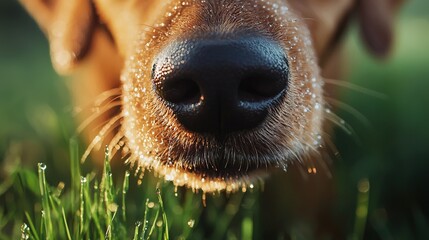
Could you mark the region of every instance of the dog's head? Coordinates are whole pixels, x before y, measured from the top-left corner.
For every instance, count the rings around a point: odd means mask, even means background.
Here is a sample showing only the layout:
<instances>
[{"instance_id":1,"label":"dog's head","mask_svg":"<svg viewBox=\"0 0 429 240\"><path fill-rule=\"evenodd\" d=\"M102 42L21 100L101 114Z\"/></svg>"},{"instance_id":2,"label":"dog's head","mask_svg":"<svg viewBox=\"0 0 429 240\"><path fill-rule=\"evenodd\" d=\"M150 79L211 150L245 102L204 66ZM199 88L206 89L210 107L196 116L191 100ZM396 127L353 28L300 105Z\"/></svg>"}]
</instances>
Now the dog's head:
<instances>
[{"instance_id":1,"label":"dog's head","mask_svg":"<svg viewBox=\"0 0 429 240\"><path fill-rule=\"evenodd\" d=\"M21 0L49 35L54 66L61 72L66 72L82 59L91 44L91 37L95 28L106 28L120 55L126 60L121 74L122 90L122 127L118 136L124 135L131 156L130 161L140 167L150 169L179 185L184 185L205 191L226 190L233 191L247 185L263 175L271 168L284 168L296 162L313 169L324 144L323 122L329 112L325 107L323 96L323 80L320 73L320 60L328 54L341 33L350 14L360 8L361 26L369 47L378 55L385 55L391 42L391 3L387 1L353 0L331 1L309 0L170 0L166 1L144 0L129 0L125 1L103 0L47 1Z\"/></svg>"}]
</instances>

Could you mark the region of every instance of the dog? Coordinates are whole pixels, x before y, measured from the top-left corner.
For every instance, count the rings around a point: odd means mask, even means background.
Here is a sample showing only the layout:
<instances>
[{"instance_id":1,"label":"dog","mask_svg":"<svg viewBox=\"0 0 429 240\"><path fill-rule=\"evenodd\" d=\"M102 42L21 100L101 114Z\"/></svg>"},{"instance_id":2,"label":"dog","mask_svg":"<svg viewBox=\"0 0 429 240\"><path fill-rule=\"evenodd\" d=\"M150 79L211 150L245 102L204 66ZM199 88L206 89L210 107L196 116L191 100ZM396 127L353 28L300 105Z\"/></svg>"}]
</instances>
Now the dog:
<instances>
[{"instance_id":1,"label":"dog","mask_svg":"<svg viewBox=\"0 0 429 240\"><path fill-rule=\"evenodd\" d=\"M57 73L74 76L70 83L75 106L92 106L88 112L84 110L76 116L81 123L78 132L83 131L89 143L84 159L96 148L107 143L110 156L121 153L128 163L140 170L148 169L178 186L185 186L204 193L245 191L252 188L268 175L271 175L264 189L263 207L260 223L267 240L278 236L278 231L287 231L294 222L288 216L293 215L315 225L316 236L335 236L342 240L346 234L339 223L333 220L331 208L335 194L330 178L315 173L328 172L325 162L326 152L333 148L329 138L331 125L342 125L342 120L334 114L325 95L335 96L335 85L324 81L326 77L337 78L341 70L341 38L353 19L357 19L363 41L369 51L379 58L386 58L393 43L394 16L401 4L401 0L132 0L121 1L104 0L19 0L49 39L52 63ZM296 180L302 176L302 171L311 175L310 181ZM291 189L292 194L277 194L283 190L286 183ZM288 174L273 174L291 168Z\"/></svg>"},{"instance_id":2,"label":"dog","mask_svg":"<svg viewBox=\"0 0 429 240\"><path fill-rule=\"evenodd\" d=\"M95 96L99 96L96 112L82 116L83 130L91 121L94 126L101 125L96 134L86 130L91 139L85 158L94 147L109 138L110 154L122 149L123 155L128 156L128 162L139 169L149 169L177 185L207 192L223 191L232 192L248 188L277 168L286 170L290 165L301 165L310 173L317 173L328 141L325 126L341 122L327 105L323 92L332 91L325 86L322 72L326 71L352 16L357 16L363 39L370 51L380 57L386 56L392 44L394 14L401 2L397 0L196 0L130 0L124 1L102 0L19 0L45 33L49 41L52 63L58 73L75 76L71 85L76 107L92 103Z\"/></svg>"}]
</instances>

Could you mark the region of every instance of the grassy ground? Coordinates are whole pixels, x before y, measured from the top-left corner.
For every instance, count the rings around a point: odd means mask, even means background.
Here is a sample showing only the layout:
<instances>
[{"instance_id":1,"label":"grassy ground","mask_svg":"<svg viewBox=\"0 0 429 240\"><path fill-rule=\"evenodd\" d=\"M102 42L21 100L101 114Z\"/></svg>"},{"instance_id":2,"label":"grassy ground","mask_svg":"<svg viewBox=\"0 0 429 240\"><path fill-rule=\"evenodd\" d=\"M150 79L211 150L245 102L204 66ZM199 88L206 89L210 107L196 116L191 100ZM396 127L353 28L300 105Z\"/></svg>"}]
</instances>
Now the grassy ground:
<instances>
[{"instance_id":1,"label":"grassy ground","mask_svg":"<svg viewBox=\"0 0 429 240\"><path fill-rule=\"evenodd\" d=\"M47 42L31 19L11 1L2 1L0 8L0 239L17 239L28 235L33 239L69 239L87 238L137 239L146 239L153 228L151 235L152 239L179 238L202 239L209 231L211 239L245 239L258 238L260 231L258 221L259 211L264 211L264 207L259 205L258 191L228 196L220 195L207 197L207 208L202 208L202 196L182 189L177 189L146 174L141 185L137 184L138 179L131 173L128 184L124 184L125 171L113 172L114 179L111 184L107 168L104 172L94 171L91 165L78 166L70 155L76 156L76 145L70 143L74 133L74 124L68 94L63 80L54 73L50 64ZM338 130L335 137L341 158L333 163L334 178L338 194L334 211L345 224L350 239L427 239L429 235L429 198L427 170L429 166L429 95L427 91L429 87L429 49L427 41L429 37L429 17L427 0L412 1L403 13L400 21L396 48L388 62L378 62L368 56L352 31L347 41L350 69L347 81L385 94L387 99L379 99L351 90L343 89L340 94L343 101L357 109L369 121L369 126L345 109L339 113L355 130L356 136L350 137ZM293 239L306 239L305 231L311 223L305 223L288 230ZM47 165L45 170L38 166L39 161ZM87 181L81 181L81 176L85 177Z\"/></svg>"}]
</instances>

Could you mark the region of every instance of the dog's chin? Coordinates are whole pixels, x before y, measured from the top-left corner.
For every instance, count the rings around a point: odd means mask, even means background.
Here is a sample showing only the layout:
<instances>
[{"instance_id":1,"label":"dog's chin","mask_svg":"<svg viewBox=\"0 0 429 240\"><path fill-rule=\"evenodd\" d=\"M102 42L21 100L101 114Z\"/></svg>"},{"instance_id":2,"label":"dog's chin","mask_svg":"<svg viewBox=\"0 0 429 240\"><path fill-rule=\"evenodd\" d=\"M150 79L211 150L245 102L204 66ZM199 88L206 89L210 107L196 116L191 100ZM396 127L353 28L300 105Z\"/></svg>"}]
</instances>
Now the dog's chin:
<instances>
[{"instance_id":1,"label":"dog's chin","mask_svg":"<svg viewBox=\"0 0 429 240\"><path fill-rule=\"evenodd\" d=\"M151 162L147 169L153 169L156 175L163 177L166 181L170 181L177 186L185 186L194 190L201 190L204 192L226 191L231 192L239 191L248 187L253 187L253 184L263 179L268 175L269 169L276 167L280 168L280 164L273 164L280 161L269 156L259 156L265 159L272 158L270 162L267 161L263 163L252 160L253 157L244 153L240 155L233 153L228 153L228 150L224 149L215 148L184 157L182 154L171 154L168 156L156 156L147 158L143 157L138 160L140 165L144 165L148 162ZM283 169L287 165L282 165Z\"/></svg>"},{"instance_id":2,"label":"dog's chin","mask_svg":"<svg viewBox=\"0 0 429 240\"><path fill-rule=\"evenodd\" d=\"M249 142L249 138L238 135L233 135L220 140L216 138L208 137L203 137L204 140L196 140L194 145L178 145L170 147L168 152L160 156L161 159L170 159L173 164L193 174L200 175L211 179L218 178L223 179L244 177L258 171L266 169L274 165L281 165L285 162L284 155L280 158L280 153L275 153L273 149L268 148L261 143L260 139L254 139Z\"/></svg>"},{"instance_id":3,"label":"dog's chin","mask_svg":"<svg viewBox=\"0 0 429 240\"><path fill-rule=\"evenodd\" d=\"M164 144L155 144L151 151L142 151L132 159L132 163L143 169L147 169L168 181L172 181L177 186L183 186L205 192L225 191L230 192L241 191L253 186L268 175L275 167L284 170L294 159L295 154L301 150L292 147L293 142L287 143L289 145L283 146L266 134L267 130L263 128L230 134L221 138L213 136L194 133L178 128L175 134L170 133L168 129L164 129L165 134L159 134L156 142ZM129 145L131 152L136 152L139 146L134 146L130 140ZM160 139L165 135L166 139Z\"/></svg>"}]
</instances>

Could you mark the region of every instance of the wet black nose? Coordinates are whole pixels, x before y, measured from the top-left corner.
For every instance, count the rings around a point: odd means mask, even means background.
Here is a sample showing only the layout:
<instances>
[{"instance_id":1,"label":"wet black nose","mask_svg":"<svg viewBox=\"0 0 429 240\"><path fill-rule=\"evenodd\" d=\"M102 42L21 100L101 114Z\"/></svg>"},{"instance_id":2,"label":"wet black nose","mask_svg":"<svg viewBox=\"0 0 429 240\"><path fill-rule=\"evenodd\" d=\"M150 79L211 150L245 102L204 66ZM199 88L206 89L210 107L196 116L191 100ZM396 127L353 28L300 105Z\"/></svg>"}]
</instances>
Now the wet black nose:
<instances>
[{"instance_id":1,"label":"wet black nose","mask_svg":"<svg viewBox=\"0 0 429 240\"><path fill-rule=\"evenodd\" d=\"M267 116L269 109L280 102L286 91L288 83L288 63L283 49L275 42L262 37L245 37L237 39L208 39L188 40L175 42L162 49L153 65L152 77L156 92L173 111L180 123L187 129L194 132L218 135L223 135L233 132L255 128L262 123Z\"/></svg>"}]
</instances>

